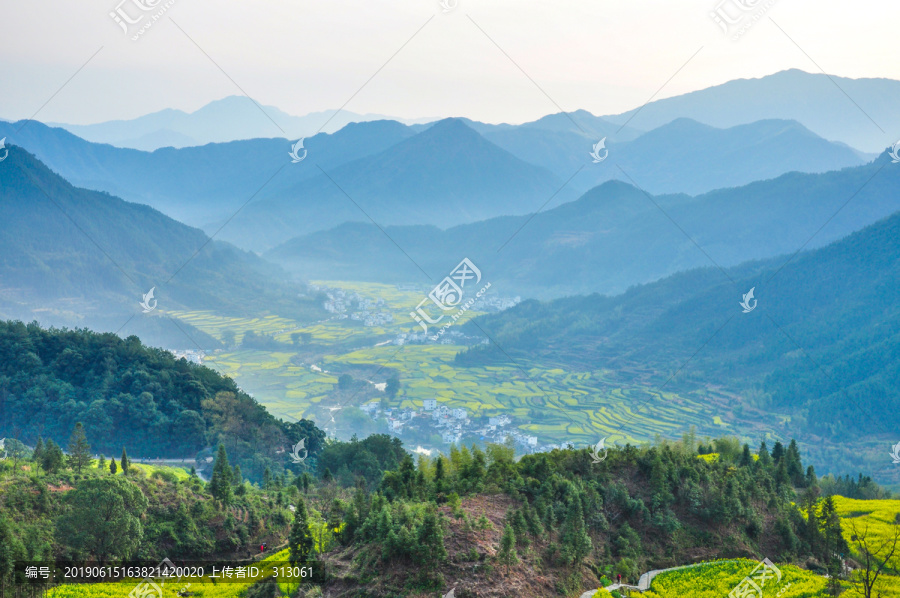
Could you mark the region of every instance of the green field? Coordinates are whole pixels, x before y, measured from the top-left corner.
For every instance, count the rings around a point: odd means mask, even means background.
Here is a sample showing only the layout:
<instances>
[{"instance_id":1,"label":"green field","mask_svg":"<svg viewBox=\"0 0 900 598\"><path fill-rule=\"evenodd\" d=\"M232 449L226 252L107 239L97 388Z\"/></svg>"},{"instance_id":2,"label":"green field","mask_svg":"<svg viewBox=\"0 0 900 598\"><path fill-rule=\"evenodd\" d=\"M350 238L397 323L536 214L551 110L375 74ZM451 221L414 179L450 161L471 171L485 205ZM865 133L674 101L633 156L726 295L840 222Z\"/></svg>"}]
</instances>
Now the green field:
<instances>
[{"instance_id":1,"label":"green field","mask_svg":"<svg viewBox=\"0 0 900 598\"><path fill-rule=\"evenodd\" d=\"M424 296L421 292L399 291L395 286L372 283L318 282L372 299L383 298L395 321L387 327L367 327L345 318L304 325L281 317L239 318L220 317L208 312L175 312L170 314L221 340L225 331L233 331L238 345L247 331L268 335L285 345L283 352L239 349L209 355L203 363L227 375L279 417L323 419L323 408L341 404L333 396L339 374L345 373L380 383L395 373L401 380L401 392L389 406L402 408L421 407L423 399L434 398L452 408L463 407L473 416L509 414L522 431L537 436L540 443L595 444L599 438L609 437L608 443L641 442L660 436L675 437L694 424L701 434L718 435L731 432L728 399L707 395L684 396L671 392L656 392L638 384L624 385L608 371L574 372L537 363L476 367L456 367L453 357L466 347L455 345L398 345L386 343L398 334L420 331L408 314ZM291 348L293 332L309 333L310 347ZM454 326L478 314L468 311ZM369 399L362 398L347 403L356 406ZM616 431L625 422L622 433Z\"/></svg>"}]
</instances>

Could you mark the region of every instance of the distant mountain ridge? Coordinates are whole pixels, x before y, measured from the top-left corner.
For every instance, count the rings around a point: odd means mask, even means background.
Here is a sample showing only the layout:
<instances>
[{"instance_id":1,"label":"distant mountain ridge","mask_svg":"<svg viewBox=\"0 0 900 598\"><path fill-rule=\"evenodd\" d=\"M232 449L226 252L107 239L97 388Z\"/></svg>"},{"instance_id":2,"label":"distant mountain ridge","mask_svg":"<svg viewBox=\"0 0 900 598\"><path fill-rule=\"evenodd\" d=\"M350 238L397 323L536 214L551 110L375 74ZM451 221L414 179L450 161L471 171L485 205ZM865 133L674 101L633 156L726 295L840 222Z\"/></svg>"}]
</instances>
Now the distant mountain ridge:
<instances>
[{"instance_id":1,"label":"distant mountain ridge","mask_svg":"<svg viewBox=\"0 0 900 598\"><path fill-rule=\"evenodd\" d=\"M244 96L229 96L209 103L191 113L175 109L166 109L129 120L117 120L87 125L47 123L61 128L92 142L110 144L117 147L151 151L164 147L186 147L258 138L296 138L312 136L320 132L333 133L352 123L389 119L406 123L427 122L434 119L403 119L374 114L359 114L343 110L314 112L300 117L291 115L273 106L263 106Z\"/></svg>"},{"instance_id":2,"label":"distant mountain ridge","mask_svg":"<svg viewBox=\"0 0 900 598\"><path fill-rule=\"evenodd\" d=\"M266 189L242 212L238 225L223 231L224 238L244 247L267 249L301 232L311 232L349 221L369 222L369 218L380 224L430 224L446 227L508 213L525 213L554 194L563 184L550 171L517 158L485 139L458 119L445 119L381 152L341 165L287 190Z\"/></svg>"},{"instance_id":3,"label":"distant mountain ridge","mask_svg":"<svg viewBox=\"0 0 900 598\"><path fill-rule=\"evenodd\" d=\"M758 78L732 80L719 85L673 97L653 101L641 107L620 114L603 116L605 120L646 130L654 129L678 118L689 118L715 127L726 128L767 119L795 120L823 138L844 143L864 152L877 152L896 141L895 123L900 122L900 81L882 78L862 78L856 79L790 69Z\"/></svg>"},{"instance_id":4,"label":"distant mountain ridge","mask_svg":"<svg viewBox=\"0 0 900 598\"><path fill-rule=\"evenodd\" d=\"M651 196L623 181L604 182L575 201L532 215L500 217L441 230L422 226L377 228L369 224L345 224L334 229L297 237L263 255L303 278L429 283L419 267L432 276L453 267L464 256L471 258L490 278L500 293L547 298L590 292L621 293L633 285L649 282L682 270L706 266L713 260L723 267L824 245L872 223L900 209L896 188L900 185L900 171L886 153L870 164L819 174L788 173L774 179L718 190L693 197L681 194Z\"/></svg>"},{"instance_id":5,"label":"distant mountain ridge","mask_svg":"<svg viewBox=\"0 0 900 598\"><path fill-rule=\"evenodd\" d=\"M0 318L31 320L38 318L47 325L92 325L101 330L122 330L122 334L140 333L160 345L192 348L218 348L218 342L194 330L186 337L161 314L178 309L209 310L235 314L276 311L302 318L320 314L311 300L296 297L302 285L284 285L279 270L255 255L207 237L202 231L186 226L145 205L129 203L107 194L74 187L20 147L8 145L9 155L0 165L0 219L5 225L0 240ZM150 304L157 313L135 317L141 310L139 303L152 287L156 291Z\"/></svg>"},{"instance_id":6,"label":"distant mountain ridge","mask_svg":"<svg viewBox=\"0 0 900 598\"><path fill-rule=\"evenodd\" d=\"M326 229L349 221L368 222L367 211L380 225L427 224L445 228L498 216L530 213L550 201L550 207L576 199L580 193L607 180L629 177L651 194L688 190L691 194L777 176L789 170L816 172L862 163L852 149L820 139L795 122L767 121L721 131L689 120L680 120L648 133L622 128L631 141L607 143L610 155L602 164L593 163L589 153L596 137L616 127L581 110L573 115L552 115L525 125L488 125L450 118L433 125L408 126L392 121L353 122L334 134L320 134L304 140L307 157L299 164L290 164L289 139L255 139L179 149L165 148L150 153L87 142L63 130L36 122L0 123L0 135L32 152L75 185L110 192L127 200L148 204L172 217L211 233L240 211L239 216L220 234L242 247L263 251L296 235Z\"/></svg>"}]
</instances>

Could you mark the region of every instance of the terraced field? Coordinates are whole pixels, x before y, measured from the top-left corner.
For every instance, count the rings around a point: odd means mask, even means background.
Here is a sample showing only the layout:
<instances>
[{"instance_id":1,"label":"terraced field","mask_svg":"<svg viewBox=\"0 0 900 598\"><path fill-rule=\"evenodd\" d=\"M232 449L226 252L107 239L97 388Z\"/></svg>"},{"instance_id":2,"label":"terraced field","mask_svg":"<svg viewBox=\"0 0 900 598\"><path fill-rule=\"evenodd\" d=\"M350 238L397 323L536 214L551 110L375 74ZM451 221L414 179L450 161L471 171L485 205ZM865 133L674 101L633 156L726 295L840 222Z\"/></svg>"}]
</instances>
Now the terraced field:
<instances>
[{"instance_id":1,"label":"terraced field","mask_svg":"<svg viewBox=\"0 0 900 598\"><path fill-rule=\"evenodd\" d=\"M506 366L456 367L453 357L466 347L457 345L403 345L387 344L400 333L420 331L409 316L425 292L398 290L395 286L372 283L322 282L316 283L373 299L384 298L386 309L394 315L394 323L384 327L367 327L348 319L335 319L303 326L291 320L274 316L255 318L226 318L207 312L175 312L170 314L219 339L230 330L238 346L247 331L270 336L285 346L279 351L238 349L209 355L203 363L229 376L278 416L296 418L306 416L321 419L323 408L363 403L364 398L336 399L334 389L342 372L381 383L394 373L401 379L401 393L389 405L402 408L421 407L424 399L434 398L451 408L463 407L473 416L512 415L522 431L537 436L540 443L593 443L606 436L609 443L640 442L658 435L675 437L694 424L702 435L730 432L726 400L710 396L683 396L670 392L658 392L638 384L624 385L607 371L574 372L537 363L522 363ZM291 333L309 333L310 341L306 347L292 346ZM466 312L455 326L478 313Z\"/></svg>"}]
</instances>

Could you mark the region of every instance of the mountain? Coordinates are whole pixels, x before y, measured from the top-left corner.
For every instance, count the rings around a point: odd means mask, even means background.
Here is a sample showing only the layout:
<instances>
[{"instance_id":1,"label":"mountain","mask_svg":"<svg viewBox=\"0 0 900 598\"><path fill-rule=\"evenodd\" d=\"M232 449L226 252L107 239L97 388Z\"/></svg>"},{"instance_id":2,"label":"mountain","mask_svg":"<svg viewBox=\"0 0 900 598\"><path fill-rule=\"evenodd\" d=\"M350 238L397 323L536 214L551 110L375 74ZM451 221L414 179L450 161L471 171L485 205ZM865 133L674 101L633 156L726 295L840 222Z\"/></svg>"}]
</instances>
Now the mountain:
<instances>
[{"instance_id":1,"label":"mountain","mask_svg":"<svg viewBox=\"0 0 900 598\"><path fill-rule=\"evenodd\" d=\"M430 224L444 227L510 213L527 213L544 203L563 185L550 171L519 159L486 140L458 119L445 119L381 152L331 169L286 191L267 187L241 214L239 222L223 231L223 237L245 248L268 249L300 233L312 232L350 221L368 221L370 217L380 224ZM312 169L314 165L304 162L301 166Z\"/></svg>"},{"instance_id":2,"label":"mountain","mask_svg":"<svg viewBox=\"0 0 900 598\"><path fill-rule=\"evenodd\" d=\"M373 114L358 114L346 111L321 111L299 117L288 114L272 106L260 106L246 96L230 96L210 103L191 113L173 109L167 109L128 120L119 120L87 125L51 123L89 141L148 151L170 146L176 148L257 138L291 138L310 137L321 132L334 133L351 123L389 119L385 116ZM404 122L428 122L428 118Z\"/></svg>"},{"instance_id":3,"label":"mountain","mask_svg":"<svg viewBox=\"0 0 900 598\"><path fill-rule=\"evenodd\" d=\"M618 296L579 296L543 303L531 300L501 314L480 318L479 325L497 344L470 349L457 360L463 364L483 364L490 361L527 360L552 361L568 368L612 371L626 377L638 368L654 373L646 383L657 388L676 375L667 389L703 395L704 389L714 388L735 394L734 410L726 419L742 421L746 431L759 424L814 441L816 458L838 470L863 466L883 480L900 481L898 473L883 456L900 422L900 369L895 358L900 351L900 216L899 212L831 244L793 257L784 255L723 270L708 268L690 271L631 289ZM742 311L739 301L753 288L752 311Z\"/></svg>"},{"instance_id":4,"label":"mountain","mask_svg":"<svg viewBox=\"0 0 900 598\"><path fill-rule=\"evenodd\" d=\"M36 121L22 121L15 123L0 123L0 135L32 152L51 168L75 185L111 193L130 201L147 204L174 218L195 226L202 226L229 218L245 203L283 166L287 164L269 184L271 189L284 189L319 173L318 169L289 164L290 143L283 139L253 139L179 149L165 148L151 153L88 142L62 129L49 127ZM352 123L333 134L322 133L303 141L311 157L307 165L315 162L327 168L383 150L414 134L409 128L393 121L374 121L365 123Z\"/></svg>"},{"instance_id":5,"label":"mountain","mask_svg":"<svg viewBox=\"0 0 900 598\"><path fill-rule=\"evenodd\" d=\"M620 124L624 123L645 130L655 129L678 118L690 118L715 127L726 128L761 120L774 119L796 120L819 136L844 143L864 152L878 152L897 141L892 125L900 120L900 105L895 99L900 96L900 81L882 78L849 78L790 69L755 79L740 79L678 96L653 101L641 107L616 115L603 116L605 120Z\"/></svg>"},{"instance_id":6,"label":"mountain","mask_svg":"<svg viewBox=\"0 0 900 598\"><path fill-rule=\"evenodd\" d=\"M540 128L537 123L483 132L485 137L520 158L548 167L565 181L577 173L567 187L582 193L605 181L623 177L622 170L635 178L636 183L651 193L680 193L699 194L719 188L737 186L791 172L819 172L860 165L867 161L860 153L845 145L828 141L814 134L796 121L764 120L725 129L715 128L687 118L679 118L641 135L626 129L616 135L617 126L606 122L591 137L576 130L559 130ZM600 138L605 138L609 158L595 164L589 152Z\"/></svg>"},{"instance_id":7,"label":"mountain","mask_svg":"<svg viewBox=\"0 0 900 598\"><path fill-rule=\"evenodd\" d=\"M622 181L611 181L598 186L577 200L533 215L500 217L443 230L433 227L385 227L383 232L370 224L350 224L292 239L264 254L266 258L305 278L434 283L466 256L475 262L501 294L548 298L588 292L621 293L633 285L652 281L682 270L710 265L710 258L723 267L826 244L900 210L900 202L895 191L900 181L900 171L886 153L870 164L819 174L788 173L773 179L698 195L649 195Z\"/></svg>"},{"instance_id":8,"label":"mountain","mask_svg":"<svg viewBox=\"0 0 900 598\"><path fill-rule=\"evenodd\" d=\"M0 219L4 224L4 233L0 238L0 313L4 318L35 319L54 325L91 325L100 330L120 330L125 334L146 334L154 343L181 348L216 348L218 343L203 335L184 334L165 317L165 313L180 309L213 310L237 315L273 311L308 319L319 313L310 300L296 297L303 287L279 284L280 271L256 256L219 241L213 241L201 231L175 221L150 207L127 202L107 194L74 187L23 149L9 145L9 155L0 165ZM159 311L142 314L139 302L152 287Z\"/></svg>"}]
</instances>

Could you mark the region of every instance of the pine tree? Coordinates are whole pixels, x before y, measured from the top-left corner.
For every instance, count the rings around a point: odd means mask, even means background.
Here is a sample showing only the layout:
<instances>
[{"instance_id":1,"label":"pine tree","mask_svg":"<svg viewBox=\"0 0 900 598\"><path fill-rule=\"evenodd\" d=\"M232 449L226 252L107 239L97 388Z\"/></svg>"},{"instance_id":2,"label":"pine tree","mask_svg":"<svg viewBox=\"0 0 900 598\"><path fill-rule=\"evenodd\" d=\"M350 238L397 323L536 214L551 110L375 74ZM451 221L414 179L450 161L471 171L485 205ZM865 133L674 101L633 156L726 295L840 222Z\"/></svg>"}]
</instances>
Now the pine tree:
<instances>
[{"instance_id":1,"label":"pine tree","mask_svg":"<svg viewBox=\"0 0 900 598\"><path fill-rule=\"evenodd\" d=\"M802 486L805 482L805 478L802 466L801 458L796 441L792 439L786 452L785 458L788 475L795 486Z\"/></svg>"},{"instance_id":2,"label":"pine tree","mask_svg":"<svg viewBox=\"0 0 900 598\"><path fill-rule=\"evenodd\" d=\"M237 487L243 484L242 472L239 465L235 464L232 470L232 484Z\"/></svg>"},{"instance_id":3,"label":"pine tree","mask_svg":"<svg viewBox=\"0 0 900 598\"><path fill-rule=\"evenodd\" d=\"M516 536L517 545L518 544L527 549L530 544L528 536L528 528L523 511L525 509L517 509L511 513L510 523Z\"/></svg>"},{"instance_id":4,"label":"pine tree","mask_svg":"<svg viewBox=\"0 0 900 598\"><path fill-rule=\"evenodd\" d=\"M592 549L592 542L586 531L580 497L574 496L570 501L562 531L562 542L564 551L569 561L577 566L581 564L584 558L589 555Z\"/></svg>"},{"instance_id":5,"label":"pine tree","mask_svg":"<svg viewBox=\"0 0 900 598\"><path fill-rule=\"evenodd\" d=\"M111 474L114 475L116 474L118 469L116 461L113 457L109 463L109 469Z\"/></svg>"},{"instance_id":6,"label":"pine tree","mask_svg":"<svg viewBox=\"0 0 900 598\"><path fill-rule=\"evenodd\" d=\"M818 482L814 467L810 464L807 469L806 476L806 486L809 488L818 487Z\"/></svg>"},{"instance_id":7,"label":"pine tree","mask_svg":"<svg viewBox=\"0 0 900 598\"><path fill-rule=\"evenodd\" d=\"M264 469L263 478L263 490L268 491L272 485L272 479L271 472L268 466Z\"/></svg>"},{"instance_id":8,"label":"pine tree","mask_svg":"<svg viewBox=\"0 0 900 598\"><path fill-rule=\"evenodd\" d=\"M106 469L107 465L106 463L105 456L101 454L99 459L98 461L97 468L102 471Z\"/></svg>"},{"instance_id":9,"label":"pine tree","mask_svg":"<svg viewBox=\"0 0 900 598\"><path fill-rule=\"evenodd\" d=\"M229 505L233 500L233 492L231 480L232 472L224 445L220 443L214 465L213 472L209 486L209 490L212 496L222 505Z\"/></svg>"},{"instance_id":10,"label":"pine tree","mask_svg":"<svg viewBox=\"0 0 900 598\"><path fill-rule=\"evenodd\" d=\"M127 474L130 466L130 462L128 458L124 446L123 449L121 459L121 467L123 474Z\"/></svg>"},{"instance_id":11,"label":"pine tree","mask_svg":"<svg viewBox=\"0 0 900 598\"><path fill-rule=\"evenodd\" d=\"M445 492L445 469L443 457L439 455L436 461L435 466L434 485L435 495L439 502L441 501L441 497Z\"/></svg>"},{"instance_id":12,"label":"pine tree","mask_svg":"<svg viewBox=\"0 0 900 598\"><path fill-rule=\"evenodd\" d=\"M332 473L328 467L325 467L322 477L322 480L324 484L328 484L332 482L333 482L334 478Z\"/></svg>"},{"instance_id":13,"label":"pine tree","mask_svg":"<svg viewBox=\"0 0 900 598\"><path fill-rule=\"evenodd\" d=\"M42 437L39 437L35 447L32 454L32 460L36 463L40 464L42 461L45 449L44 444Z\"/></svg>"},{"instance_id":14,"label":"pine tree","mask_svg":"<svg viewBox=\"0 0 900 598\"><path fill-rule=\"evenodd\" d=\"M308 560L313 549L313 539L309 529L309 524L307 511L305 500L298 496L294 514L294 520L292 524L288 539L289 551L289 562L293 565L301 564Z\"/></svg>"},{"instance_id":15,"label":"pine tree","mask_svg":"<svg viewBox=\"0 0 900 598\"><path fill-rule=\"evenodd\" d=\"M89 466L91 461L90 446L87 441L82 423L78 422L75 426L71 435L68 446L69 455L68 458L68 463L70 467L80 474L83 468Z\"/></svg>"},{"instance_id":16,"label":"pine tree","mask_svg":"<svg viewBox=\"0 0 900 598\"><path fill-rule=\"evenodd\" d=\"M757 462L761 468L768 468L772 463L772 459L767 448L765 441L762 441L758 452L758 456L759 458Z\"/></svg>"},{"instance_id":17,"label":"pine tree","mask_svg":"<svg viewBox=\"0 0 900 598\"><path fill-rule=\"evenodd\" d=\"M415 555L420 565L432 570L436 568L440 562L446 561L447 553L444 544L443 528L434 509L430 508L425 514L417 535L418 545Z\"/></svg>"},{"instance_id":18,"label":"pine tree","mask_svg":"<svg viewBox=\"0 0 900 598\"><path fill-rule=\"evenodd\" d=\"M49 473L55 473L64 465L64 456L62 451L56 443L52 439L48 439L42 455L42 467Z\"/></svg>"},{"instance_id":19,"label":"pine tree","mask_svg":"<svg viewBox=\"0 0 900 598\"><path fill-rule=\"evenodd\" d=\"M776 441L772 451L772 458L775 464L779 464L783 457L785 452L783 444L779 441Z\"/></svg>"},{"instance_id":20,"label":"pine tree","mask_svg":"<svg viewBox=\"0 0 900 598\"><path fill-rule=\"evenodd\" d=\"M740 461L740 465L744 467L751 465L753 462L749 446L748 444L743 444L743 450L742 455Z\"/></svg>"},{"instance_id":21,"label":"pine tree","mask_svg":"<svg viewBox=\"0 0 900 598\"><path fill-rule=\"evenodd\" d=\"M501 564L506 566L506 574L509 574L510 566L518 563L519 561L516 549L516 543L515 534L512 526L507 524L501 537L500 548L497 555L498 560Z\"/></svg>"}]
</instances>

